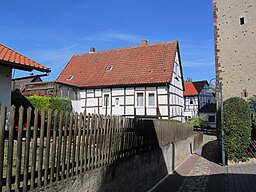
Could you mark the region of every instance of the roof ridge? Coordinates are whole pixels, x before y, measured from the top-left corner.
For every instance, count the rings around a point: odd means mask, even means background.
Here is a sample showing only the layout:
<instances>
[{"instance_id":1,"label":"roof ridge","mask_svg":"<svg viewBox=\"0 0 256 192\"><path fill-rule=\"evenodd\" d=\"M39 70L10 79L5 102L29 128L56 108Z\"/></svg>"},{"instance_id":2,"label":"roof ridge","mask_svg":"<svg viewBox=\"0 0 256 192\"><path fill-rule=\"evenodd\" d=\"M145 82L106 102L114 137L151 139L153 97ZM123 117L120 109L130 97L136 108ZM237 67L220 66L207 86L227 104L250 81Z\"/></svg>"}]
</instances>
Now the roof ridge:
<instances>
[{"instance_id":1,"label":"roof ridge","mask_svg":"<svg viewBox=\"0 0 256 192\"><path fill-rule=\"evenodd\" d=\"M114 51L124 50L131 49L139 48L144 47L150 47L159 45L170 44L174 43L178 44L178 40L174 40L174 41L165 42L161 42L152 44L142 45L133 46L120 48L115 48L106 50L96 51L92 53L85 53L75 54L72 56L80 56L92 54L102 53Z\"/></svg>"}]
</instances>

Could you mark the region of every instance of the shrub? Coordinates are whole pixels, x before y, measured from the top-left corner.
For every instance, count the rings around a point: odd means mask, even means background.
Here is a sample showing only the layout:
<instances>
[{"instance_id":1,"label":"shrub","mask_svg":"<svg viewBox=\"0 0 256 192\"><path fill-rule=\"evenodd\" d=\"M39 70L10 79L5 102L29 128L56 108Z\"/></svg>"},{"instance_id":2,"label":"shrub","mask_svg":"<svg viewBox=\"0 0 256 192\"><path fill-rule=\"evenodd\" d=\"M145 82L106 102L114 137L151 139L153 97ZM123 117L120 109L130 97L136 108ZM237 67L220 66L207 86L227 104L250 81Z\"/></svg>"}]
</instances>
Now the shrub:
<instances>
[{"instance_id":1,"label":"shrub","mask_svg":"<svg viewBox=\"0 0 256 192\"><path fill-rule=\"evenodd\" d=\"M69 113L72 109L71 101L69 99L65 99L56 97L43 96L37 95L24 96L20 93L13 93L12 96L12 105L15 105L16 108L18 108L21 106L22 106L26 109L29 107L33 108L32 109L36 108L40 110L46 110L52 109L53 111L57 109L59 111L69 111Z\"/></svg>"},{"instance_id":2,"label":"shrub","mask_svg":"<svg viewBox=\"0 0 256 192\"><path fill-rule=\"evenodd\" d=\"M46 110L52 109L53 111L57 109L59 111L71 111L72 107L71 106L71 101L67 99L64 99L56 97L43 96L35 95L31 95L33 96L28 96L26 97L34 107L35 108L42 110Z\"/></svg>"},{"instance_id":3,"label":"shrub","mask_svg":"<svg viewBox=\"0 0 256 192\"><path fill-rule=\"evenodd\" d=\"M224 139L224 144L226 153L229 159L234 161L236 162L244 159L246 154L246 151L248 147L250 141L251 131L251 121L250 110L246 101L241 98L236 97L228 99L224 103L224 110L223 114L224 120L223 119Z\"/></svg>"},{"instance_id":4,"label":"shrub","mask_svg":"<svg viewBox=\"0 0 256 192\"><path fill-rule=\"evenodd\" d=\"M205 120L203 118L199 117L192 117L194 118L189 118L187 121L187 123L193 125L195 127L200 127L205 126Z\"/></svg>"}]
</instances>

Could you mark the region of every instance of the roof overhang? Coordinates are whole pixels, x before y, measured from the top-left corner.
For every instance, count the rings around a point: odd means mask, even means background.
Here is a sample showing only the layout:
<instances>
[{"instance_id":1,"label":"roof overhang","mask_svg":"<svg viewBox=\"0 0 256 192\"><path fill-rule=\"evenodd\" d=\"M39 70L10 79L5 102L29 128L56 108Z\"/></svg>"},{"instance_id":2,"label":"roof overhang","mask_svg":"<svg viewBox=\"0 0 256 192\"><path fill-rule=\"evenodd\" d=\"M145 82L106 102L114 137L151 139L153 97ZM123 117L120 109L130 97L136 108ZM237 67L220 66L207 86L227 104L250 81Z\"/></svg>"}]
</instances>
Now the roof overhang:
<instances>
[{"instance_id":1,"label":"roof overhang","mask_svg":"<svg viewBox=\"0 0 256 192\"><path fill-rule=\"evenodd\" d=\"M16 69L27 71L38 70L36 71L45 72L51 72L51 69L49 68L43 69L45 68L39 68L26 65L22 65L17 63L10 62L2 60L0 60L0 65L13 68Z\"/></svg>"},{"instance_id":2,"label":"roof overhang","mask_svg":"<svg viewBox=\"0 0 256 192\"><path fill-rule=\"evenodd\" d=\"M158 86L165 86L171 82L167 82L151 83L135 84L123 84L107 85L103 85L87 86L80 86L72 84L66 83L67 82L56 81L57 83L69 86L76 87L82 89L90 89L107 88L114 88L131 87L141 87Z\"/></svg>"}]
</instances>

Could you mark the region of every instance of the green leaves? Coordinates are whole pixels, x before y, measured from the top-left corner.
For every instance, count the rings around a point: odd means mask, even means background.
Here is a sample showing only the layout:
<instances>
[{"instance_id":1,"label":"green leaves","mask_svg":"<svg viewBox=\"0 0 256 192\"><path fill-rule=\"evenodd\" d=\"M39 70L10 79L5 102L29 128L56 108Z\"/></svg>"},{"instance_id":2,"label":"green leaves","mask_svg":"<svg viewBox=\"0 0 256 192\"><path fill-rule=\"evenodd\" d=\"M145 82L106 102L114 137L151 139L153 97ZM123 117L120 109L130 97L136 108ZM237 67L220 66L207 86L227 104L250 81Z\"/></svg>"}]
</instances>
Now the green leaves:
<instances>
[{"instance_id":1,"label":"green leaves","mask_svg":"<svg viewBox=\"0 0 256 192\"><path fill-rule=\"evenodd\" d=\"M224 140L225 150L228 156L229 160L238 161L240 161L244 159L251 137L251 119L250 110L246 101L241 98L237 97L236 97L228 99L224 103L224 114L223 112L224 119L223 123L224 135Z\"/></svg>"}]
</instances>

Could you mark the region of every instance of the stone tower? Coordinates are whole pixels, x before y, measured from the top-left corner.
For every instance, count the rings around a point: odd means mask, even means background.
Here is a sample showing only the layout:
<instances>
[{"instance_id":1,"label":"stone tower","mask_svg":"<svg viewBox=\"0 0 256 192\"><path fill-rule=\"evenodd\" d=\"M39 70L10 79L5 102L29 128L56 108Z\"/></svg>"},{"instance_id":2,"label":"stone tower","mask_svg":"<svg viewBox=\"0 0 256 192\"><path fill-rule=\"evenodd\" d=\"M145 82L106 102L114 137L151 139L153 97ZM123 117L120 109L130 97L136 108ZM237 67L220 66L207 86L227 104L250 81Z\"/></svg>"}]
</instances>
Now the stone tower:
<instances>
[{"instance_id":1,"label":"stone tower","mask_svg":"<svg viewBox=\"0 0 256 192\"><path fill-rule=\"evenodd\" d=\"M223 82L223 96L224 100L236 96L244 98L246 100L256 94L256 0L213 0L214 22L215 50L216 76L217 82Z\"/></svg>"}]
</instances>

